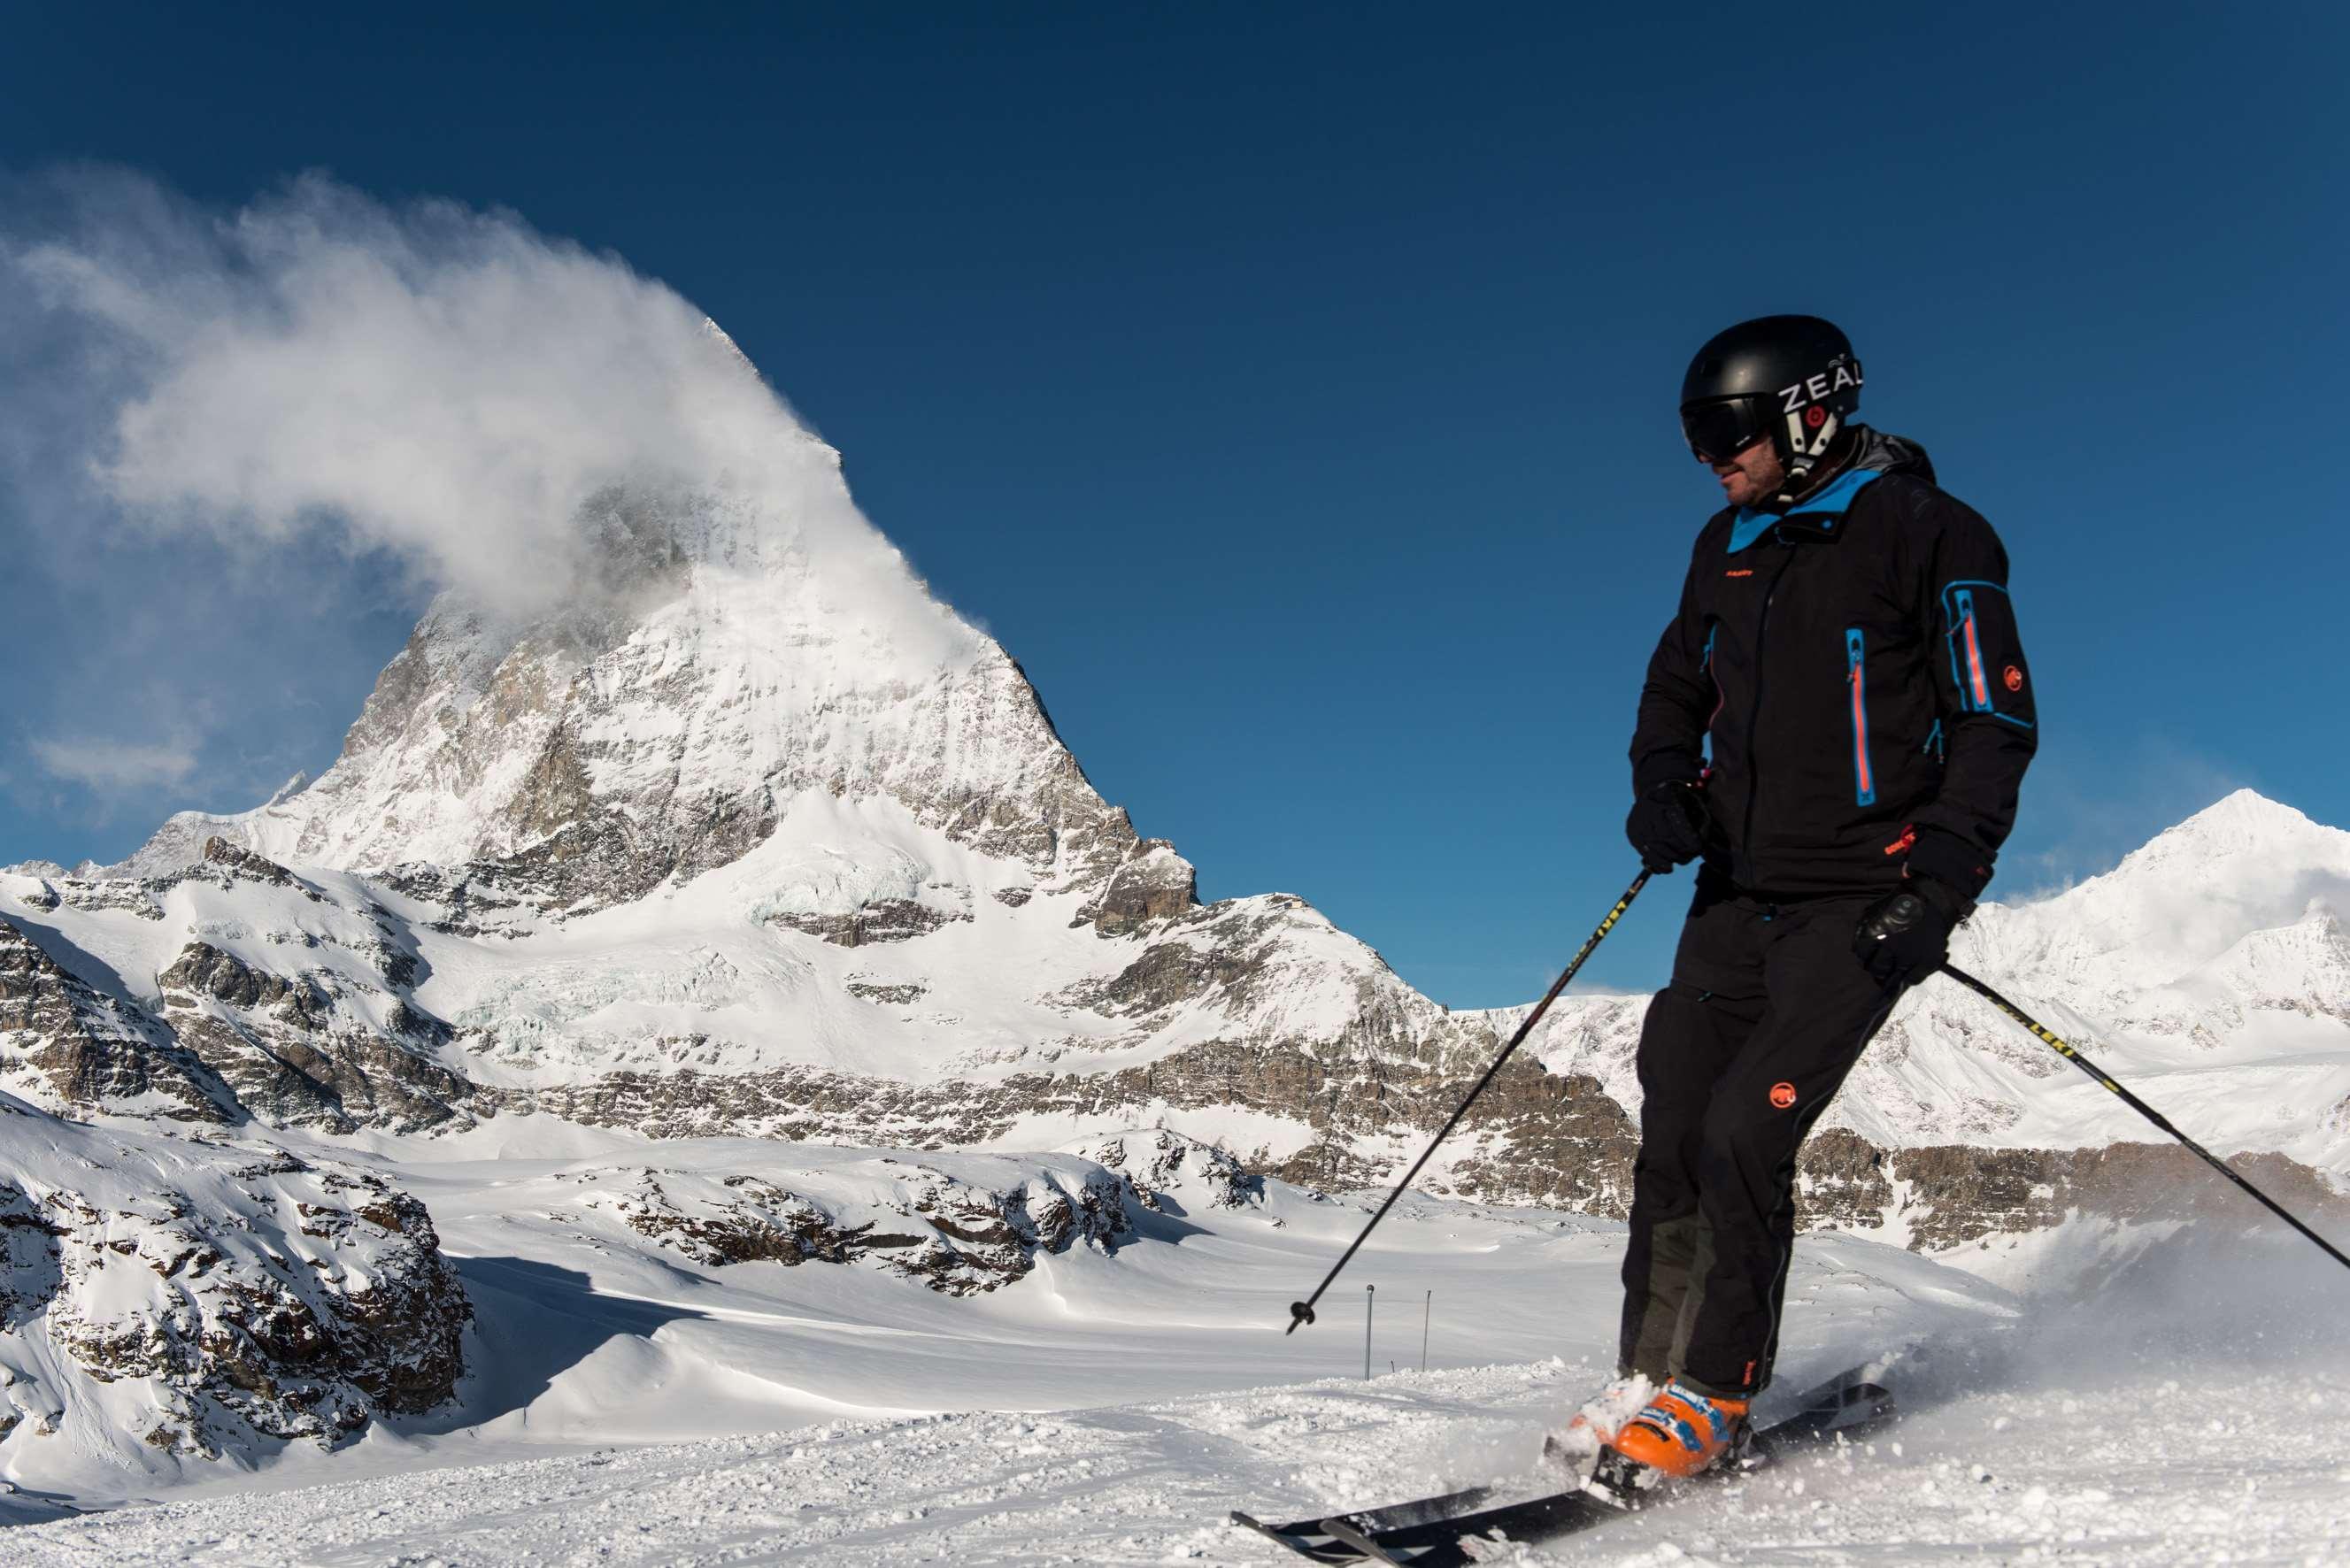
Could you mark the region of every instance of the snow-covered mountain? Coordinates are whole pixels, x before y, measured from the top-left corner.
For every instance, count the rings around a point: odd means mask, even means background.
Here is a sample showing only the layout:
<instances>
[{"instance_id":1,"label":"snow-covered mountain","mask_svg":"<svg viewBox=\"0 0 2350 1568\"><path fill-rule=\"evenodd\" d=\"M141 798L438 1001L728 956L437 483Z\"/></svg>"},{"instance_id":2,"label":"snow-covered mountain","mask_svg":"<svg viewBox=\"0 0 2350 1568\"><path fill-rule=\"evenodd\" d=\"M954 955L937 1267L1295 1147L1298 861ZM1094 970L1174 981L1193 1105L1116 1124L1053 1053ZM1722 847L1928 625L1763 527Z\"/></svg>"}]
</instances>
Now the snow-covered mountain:
<instances>
[{"instance_id":1,"label":"snow-covered mountain","mask_svg":"<svg viewBox=\"0 0 2350 1568\"><path fill-rule=\"evenodd\" d=\"M809 439L796 452L787 514L773 490L607 490L591 501L581 528L598 542L592 577L550 612L519 622L445 594L378 681L334 766L320 779L238 816L178 815L114 874L168 875L214 836L287 865L387 873L401 867L488 926L512 900L567 919L685 885L767 843L793 805L820 795L848 808L795 863L779 867L770 914L818 921L887 904L918 923L962 918L958 895L895 840L901 824L1001 864L996 890L1101 891L1139 849L1128 824L1090 790L1018 669L999 647L929 597L893 550L852 517L809 518L807 507L853 512L831 451ZM1185 867L1170 863L1126 877L1188 890ZM875 831L855 815L881 802L897 807Z\"/></svg>"},{"instance_id":2,"label":"snow-covered mountain","mask_svg":"<svg viewBox=\"0 0 2350 1568\"><path fill-rule=\"evenodd\" d=\"M1191 866L1095 793L1016 664L993 641L935 603L853 512L831 451L810 439L791 453L791 483L601 493L582 522L600 548L580 590L520 624L444 597L383 674L332 770L244 815L177 816L120 867L21 867L0 908L47 961L108 1002L109 1027L145 1029L145 1056L175 1063L188 1101L282 1123L420 1127L525 1109L671 1131L727 1129L836 1140L974 1143L1126 1124L1146 1104L1264 1102L1264 1127L1227 1116L1213 1131L1284 1159L1315 1139L1308 1102L1348 1109L1347 1084L1385 1063L1442 1079L1456 1048L1484 1048L1490 1029L1459 1025L1299 899L1277 895L1198 906ZM63 1074L53 1050L0 1060L0 1078L56 1104L131 1107ZM1363 1167L1349 1142L1315 1158L1323 1175Z\"/></svg>"}]
</instances>

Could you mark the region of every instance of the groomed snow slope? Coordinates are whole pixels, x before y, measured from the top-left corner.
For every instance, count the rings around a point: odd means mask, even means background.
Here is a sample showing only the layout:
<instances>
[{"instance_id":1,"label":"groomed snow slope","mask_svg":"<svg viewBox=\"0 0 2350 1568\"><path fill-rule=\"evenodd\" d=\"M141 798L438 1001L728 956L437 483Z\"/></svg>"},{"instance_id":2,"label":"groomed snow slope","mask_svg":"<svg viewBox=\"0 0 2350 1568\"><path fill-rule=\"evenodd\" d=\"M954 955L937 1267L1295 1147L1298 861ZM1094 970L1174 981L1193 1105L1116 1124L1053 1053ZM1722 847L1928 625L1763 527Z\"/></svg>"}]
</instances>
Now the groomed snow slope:
<instances>
[{"instance_id":1,"label":"groomed snow slope","mask_svg":"<svg viewBox=\"0 0 2350 1568\"><path fill-rule=\"evenodd\" d=\"M8 1537L12 1561L34 1568L87 1563L489 1568L508 1564L1032 1564L1295 1563L1297 1559L1220 1521L1237 1500L1274 1514L1392 1499L1491 1470L1519 1452L1590 1368L1544 1364L1434 1372L1036 1416L989 1413L892 1422L848 1420L786 1433L588 1454L165 1506L21 1531ZM2030 1563L2080 1564L2338 1563L2350 1527L2350 1435L2325 1414L2350 1395L2345 1376L2233 1366L2102 1372L2065 1389L2005 1385L1932 1405L1881 1438L1550 1547L1497 1545L1490 1561L1634 1564Z\"/></svg>"},{"instance_id":2,"label":"groomed snow slope","mask_svg":"<svg viewBox=\"0 0 2350 1568\"><path fill-rule=\"evenodd\" d=\"M1389 1500L1481 1480L1537 1486L1527 1457L1610 1361L1621 1227L1581 1217L1408 1199L1325 1303L1320 1324L1284 1337L1285 1311L1361 1223L1369 1199L1326 1202L1276 1182L1238 1192L1179 1173L1114 1248L1073 1247L994 1293L953 1299L866 1266L702 1265L574 1197L616 1169L729 1170L812 1155L726 1139L650 1144L545 1124L445 1139L450 1160L401 1172L433 1210L478 1312L463 1410L384 1423L338 1455L292 1447L256 1474L196 1469L163 1501L11 1531L11 1563L1279 1563L1281 1553L1221 1522L1234 1505L1281 1514ZM2207 1247L2079 1227L1983 1257L1991 1279L1863 1240L1808 1236L1799 1244L1781 1373L1788 1391L1866 1354L1888 1356L1914 1414L1872 1450L1830 1457L1578 1543L1575 1561L1911 1562L1944 1554L2077 1562L2321 1561L2350 1527L2350 1334L2339 1326L2343 1284L2269 1236ZM64 1457L46 1479L19 1468L15 1513L40 1514L43 1491L138 1502L167 1494ZM1370 1381L1362 1380L1364 1284L1378 1284ZM1424 1293L1434 1292L1428 1372L1418 1371Z\"/></svg>"}]
</instances>

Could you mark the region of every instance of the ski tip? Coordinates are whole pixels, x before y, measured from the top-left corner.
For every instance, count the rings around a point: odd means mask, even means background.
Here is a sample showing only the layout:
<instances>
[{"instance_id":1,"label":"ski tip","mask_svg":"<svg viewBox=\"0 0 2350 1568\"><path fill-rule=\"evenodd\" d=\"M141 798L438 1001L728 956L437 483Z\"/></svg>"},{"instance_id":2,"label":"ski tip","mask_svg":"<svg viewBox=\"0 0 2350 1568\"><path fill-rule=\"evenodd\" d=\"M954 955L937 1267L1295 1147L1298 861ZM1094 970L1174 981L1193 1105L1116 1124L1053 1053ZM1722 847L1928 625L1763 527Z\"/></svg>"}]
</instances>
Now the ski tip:
<instances>
[{"instance_id":1,"label":"ski tip","mask_svg":"<svg viewBox=\"0 0 2350 1568\"><path fill-rule=\"evenodd\" d=\"M1405 1564L1409 1560L1390 1552L1374 1535L1357 1529L1347 1520L1340 1518L1324 1521L1324 1526L1336 1541L1352 1549L1367 1561L1388 1564Z\"/></svg>"}]
</instances>

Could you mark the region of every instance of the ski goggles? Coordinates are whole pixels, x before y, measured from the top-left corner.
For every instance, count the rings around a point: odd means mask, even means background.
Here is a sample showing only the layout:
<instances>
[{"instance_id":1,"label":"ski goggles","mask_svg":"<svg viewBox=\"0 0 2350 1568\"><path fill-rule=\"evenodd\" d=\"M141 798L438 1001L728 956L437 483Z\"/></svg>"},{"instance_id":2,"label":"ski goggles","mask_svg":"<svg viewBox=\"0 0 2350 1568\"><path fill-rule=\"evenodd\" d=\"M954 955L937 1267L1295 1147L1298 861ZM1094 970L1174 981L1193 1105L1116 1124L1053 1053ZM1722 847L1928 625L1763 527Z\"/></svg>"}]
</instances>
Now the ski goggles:
<instances>
[{"instance_id":1,"label":"ski goggles","mask_svg":"<svg viewBox=\"0 0 2350 1568\"><path fill-rule=\"evenodd\" d=\"M1712 464L1725 463L1770 433L1770 422L1775 413L1774 400L1767 395L1747 395L1683 405L1680 413L1683 431L1690 449L1700 460Z\"/></svg>"}]
</instances>

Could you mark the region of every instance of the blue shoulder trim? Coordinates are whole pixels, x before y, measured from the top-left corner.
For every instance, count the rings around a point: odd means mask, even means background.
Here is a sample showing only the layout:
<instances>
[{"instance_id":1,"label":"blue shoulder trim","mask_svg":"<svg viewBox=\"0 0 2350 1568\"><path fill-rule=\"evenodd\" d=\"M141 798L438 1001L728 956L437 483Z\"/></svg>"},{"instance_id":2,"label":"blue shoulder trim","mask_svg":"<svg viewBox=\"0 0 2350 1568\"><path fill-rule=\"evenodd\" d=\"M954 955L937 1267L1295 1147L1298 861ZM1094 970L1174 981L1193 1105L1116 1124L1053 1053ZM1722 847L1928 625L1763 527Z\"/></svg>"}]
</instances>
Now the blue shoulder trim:
<instances>
[{"instance_id":1,"label":"blue shoulder trim","mask_svg":"<svg viewBox=\"0 0 2350 1568\"><path fill-rule=\"evenodd\" d=\"M1736 553L1752 545L1785 516L1799 515L1820 518L1822 526L1832 529L1861 489L1881 476L1881 471L1869 468L1854 468L1836 478L1817 493L1785 514L1764 511L1752 507L1742 507L1735 516L1728 545L1729 553Z\"/></svg>"}]
</instances>

